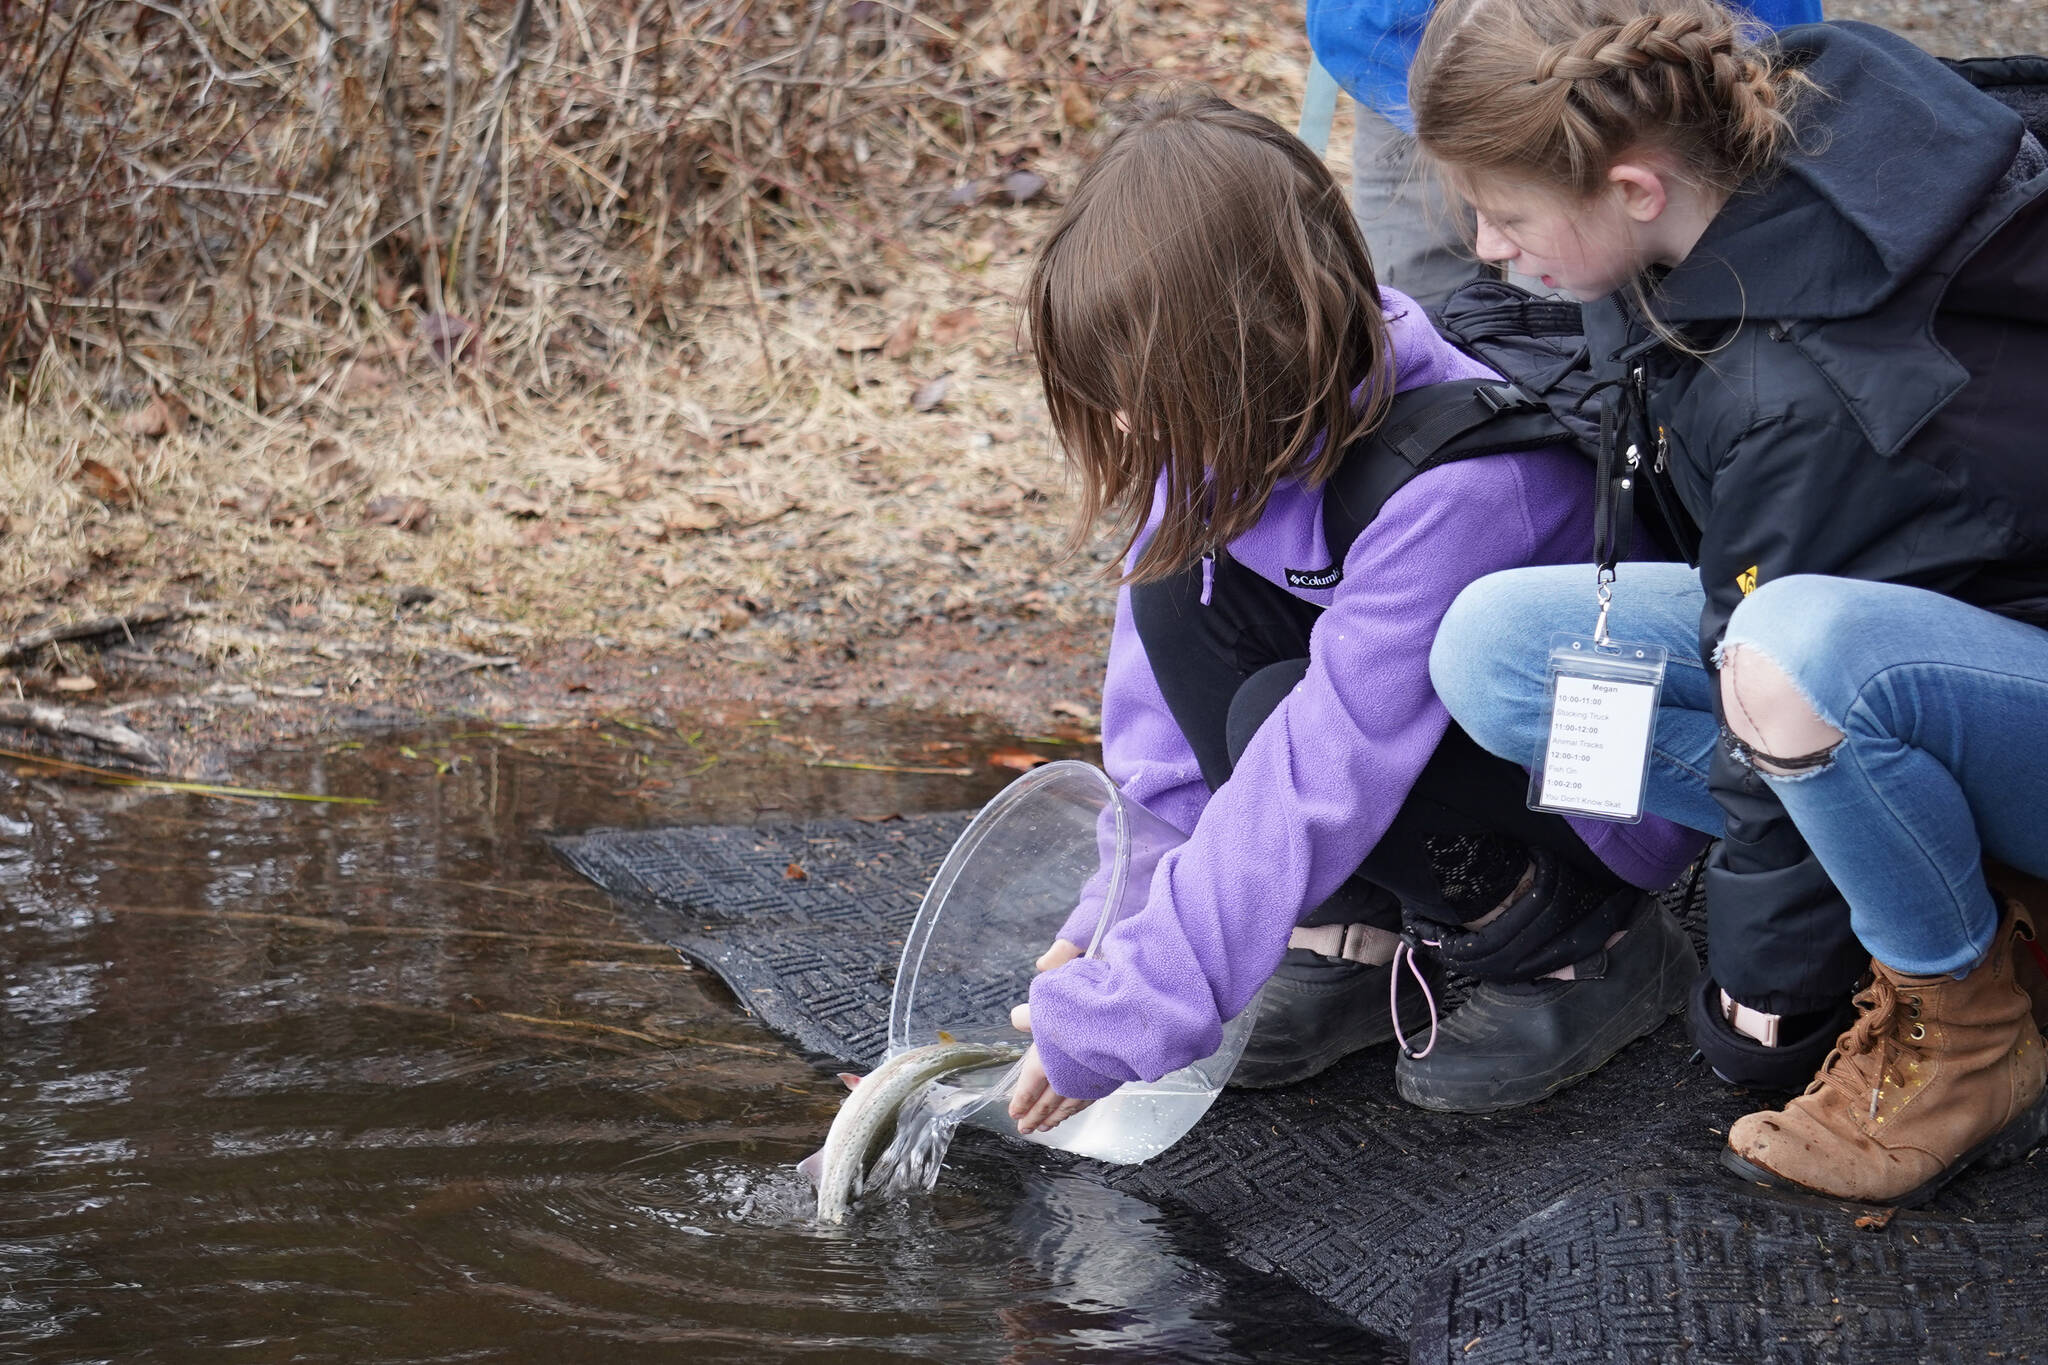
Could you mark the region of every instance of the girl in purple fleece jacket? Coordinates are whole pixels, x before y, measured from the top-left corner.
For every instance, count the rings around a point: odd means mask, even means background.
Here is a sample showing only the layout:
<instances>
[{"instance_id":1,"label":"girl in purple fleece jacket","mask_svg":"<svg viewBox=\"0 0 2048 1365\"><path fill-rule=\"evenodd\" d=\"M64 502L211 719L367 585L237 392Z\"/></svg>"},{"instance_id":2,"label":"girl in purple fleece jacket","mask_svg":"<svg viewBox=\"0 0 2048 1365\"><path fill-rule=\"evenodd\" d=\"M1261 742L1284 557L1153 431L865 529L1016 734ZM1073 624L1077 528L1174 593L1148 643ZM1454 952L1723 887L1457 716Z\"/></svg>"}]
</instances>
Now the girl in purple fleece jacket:
<instances>
[{"instance_id":1,"label":"girl in purple fleece jacket","mask_svg":"<svg viewBox=\"0 0 2048 1365\"><path fill-rule=\"evenodd\" d=\"M1431 686L1427 661L1440 618L1464 586L1500 568L1585 561L1591 541L1593 475L1581 456L1560 449L1466 459L1415 476L1348 545L1328 544L1322 510L1326 481L1399 389L1491 373L1442 339L1412 300L1378 288L1358 229L1324 165L1278 125L1197 90L1143 104L1084 178L1036 260L1026 299L1030 339L1058 435L1081 480L1083 529L1106 516L1128 542L1103 702L1105 765L1127 794L1189 835L1157 868L1146 903L1081 959L1074 928L1047 952L1019 1020L1036 1038L1010 1107L1024 1132L1052 1126L1128 1080L1153 1079L1216 1050L1222 1026L1268 987L1235 1084L1269 1087L1300 1080L1393 1033L1389 999L1401 944L1478 981L1464 1004L1396 1063L1400 1093L1426 1107L1479 1112L1529 1102L1585 1075L1678 1007L1698 966L1686 937L1653 900L1698 850L1698 838L1665 823L1574 825L1525 808L1526 773L1478 749L1451 720Z\"/></svg>"}]
</instances>

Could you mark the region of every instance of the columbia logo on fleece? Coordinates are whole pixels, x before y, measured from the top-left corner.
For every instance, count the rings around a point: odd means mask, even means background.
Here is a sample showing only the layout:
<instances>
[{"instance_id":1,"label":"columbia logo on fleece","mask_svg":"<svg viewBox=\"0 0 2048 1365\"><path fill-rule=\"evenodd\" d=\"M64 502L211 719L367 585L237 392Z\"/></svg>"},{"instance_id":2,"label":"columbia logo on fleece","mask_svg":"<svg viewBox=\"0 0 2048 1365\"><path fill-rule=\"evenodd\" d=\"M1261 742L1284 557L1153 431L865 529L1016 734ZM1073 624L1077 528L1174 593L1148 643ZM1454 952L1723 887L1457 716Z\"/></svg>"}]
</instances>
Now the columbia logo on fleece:
<instances>
[{"instance_id":1,"label":"columbia logo on fleece","mask_svg":"<svg viewBox=\"0 0 2048 1365\"><path fill-rule=\"evenodd\" d=\"M1315 590L1333 588L1343 577L1342 565L1332 565L1320 570L1310 571L1291 569L1285 570L1286 583L1291 588Z\"/></svg>"}]
</instances>

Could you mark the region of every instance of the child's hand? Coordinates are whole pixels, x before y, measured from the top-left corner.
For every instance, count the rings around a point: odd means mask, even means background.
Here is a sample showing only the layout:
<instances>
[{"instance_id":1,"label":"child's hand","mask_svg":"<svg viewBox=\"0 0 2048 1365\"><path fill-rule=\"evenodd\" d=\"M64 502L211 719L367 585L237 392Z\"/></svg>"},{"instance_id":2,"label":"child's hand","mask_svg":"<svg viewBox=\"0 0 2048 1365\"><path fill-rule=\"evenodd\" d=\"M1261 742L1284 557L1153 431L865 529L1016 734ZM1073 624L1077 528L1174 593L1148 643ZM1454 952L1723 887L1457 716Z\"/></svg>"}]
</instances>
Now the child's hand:
<instances>
[{"instance_id":1,"label":"child's hand","mask_svg":"<svg viewBox=\"0 0 2048 1365\"><path fill-rule=\"evenodd\" d=\"M1088 1106L1092 1101L1066 1098L1053 1091L1039 1058L1038 1049L1034 1046L1026 1052L1018 1079L1011 1092L1008 1113L1023 1134L1051 1129ZM1052 970L1080 956L1083 950L1069 941L1059 939L1034 963L1039 972ZM1011 1026L1023 1032L1031 1032L1029 1003L1014 1006L1011 1012Z\"/></svg>"},{"instance_id":2,"label":"child's hand","mask_svg":"<svg viewBox=\"0 0 2048 1365\"><path fill-rule=\"evenodd\" d=\"M1066 1098L1052 1090L1034 1045L1024 1057L1020 1074L1011 1094L1008 1110L1010 1117L1016 1121L1020 1135L1052 1129L1088 1106L1092 1101Z\"/></svg>"},{"instance_id":3,"label":"child's hand","mask_svg":"<svg viewBox=\"0 0 2048 1365\"><path fill-rule=\"evenodd\" d=\"M1080 956L1083 950L1078 946L1066 940L1057 940L1047 951L1036 960L1035 967L1037 971L1042 972L1054 969Z\"/></svg>"}]
</instances>

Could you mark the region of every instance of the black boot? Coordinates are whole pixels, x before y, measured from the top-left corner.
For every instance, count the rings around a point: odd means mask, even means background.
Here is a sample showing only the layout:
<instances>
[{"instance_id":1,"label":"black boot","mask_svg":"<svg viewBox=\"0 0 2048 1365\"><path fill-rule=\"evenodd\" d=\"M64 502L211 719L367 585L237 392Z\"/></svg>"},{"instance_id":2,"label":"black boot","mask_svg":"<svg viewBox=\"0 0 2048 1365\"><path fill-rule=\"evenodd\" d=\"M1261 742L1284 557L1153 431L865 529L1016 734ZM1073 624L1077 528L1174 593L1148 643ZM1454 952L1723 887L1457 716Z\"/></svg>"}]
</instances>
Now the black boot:
<instances>
[{"instance_id":1,"label":"black boot","mask_svg":"<svg viewBox=\"0 0 2048 1365\"><path fill-rule=\"evenodd\" d=\"M1479 983L1461 1006L1441 1022L1433 1041L1399 1059L1395 1073L1400 1096L1419 1107L1448 1112L1490 1112L1531 1103L1583 1078L1683 1006L1700 963L1680 924L1647 893L1597 877L1538 849L1530 882L1497 917L1476 931L1417 920L1412 932L1452 970L1479 978ZM1572 980L1549 979L1547 974L1572 966ZM1615 932L1626 930L1611 949L1602 947Z\"/></svg>"},{"instance_id":2,"label":"black boot","mask_svg":"<svg viewBox=\"0 0 2048 1365\"><path fill-rule=\"evenodd\" d=\"M1689 993L1687 1026L1694 1045L1719 1079L1739 1088L1788 1093L1802 1092L1813 1079L1838 1038L1854 1020L1856 1012L1851 1001L1844 999L1836 1009L1784 1018L1779 1044L1768 1046L1736 1031L1721 1010L1721 989L1711 976L1702 973Z\"/></svg>"},{"instance_id":3,"label":"black boot","mask_svg":"<svg viewBox=\"0 0 2048 1365\"><path fill-rule=\"evenodd\" d=\"M1369 965L1291 947L1260 995L1258 1019L1229 1084L1245 1088L1271 1088L1293 1084L1318 1074L1352 1053L1395 1038L1389 991L1396 964ZM1427 1031L1429 1012L1422 990L1410 979L1401 981L1398 1002L1402 1032L1412 1037ZM1426 966L1432 990L1438 986L1433 966Z\"/></svg>"}]
</instances>

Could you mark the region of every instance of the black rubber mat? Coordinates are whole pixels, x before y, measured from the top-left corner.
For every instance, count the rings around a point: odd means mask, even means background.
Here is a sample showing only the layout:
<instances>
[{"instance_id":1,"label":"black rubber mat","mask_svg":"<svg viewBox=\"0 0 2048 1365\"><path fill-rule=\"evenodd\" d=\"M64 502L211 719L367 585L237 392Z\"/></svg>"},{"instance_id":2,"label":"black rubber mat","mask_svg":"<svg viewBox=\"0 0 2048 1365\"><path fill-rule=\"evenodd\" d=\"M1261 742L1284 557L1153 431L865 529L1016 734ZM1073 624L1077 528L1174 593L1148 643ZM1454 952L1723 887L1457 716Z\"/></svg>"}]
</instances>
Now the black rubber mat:
<instances>
[{"instance_id":1,"label":"black rubber mat","mask_svg":"<svg viewBox=\"0 0 2048 1365\"><path fill-rule=\"evenodd\" d=\"M1929 1210L1859 1227L1856 1207L1781 1196L1722 1177L1712 1164L1728 1123L1759 1104L1697 1068L1676 1018L1587 1081L1536 1107L1487 1118L1425 1114L1393 1097L1391 1048L1372 1049L1305 1085L1277 1092L1227 1092L1188 1141L1140 1168L1074 1162L1110 1186L1206 1214L1239 1260L1284 1275L1421 1361L1890 1362L2048 1358L2048 1157L1957 1180ZM948 814L888 821L595 833L555 844L572 866L640 911L647 928L719 974L761 1021L823 1057L870 1065L882 1052L894 964L925 885L968 817Z\"/></svg>"}]
</instances>

